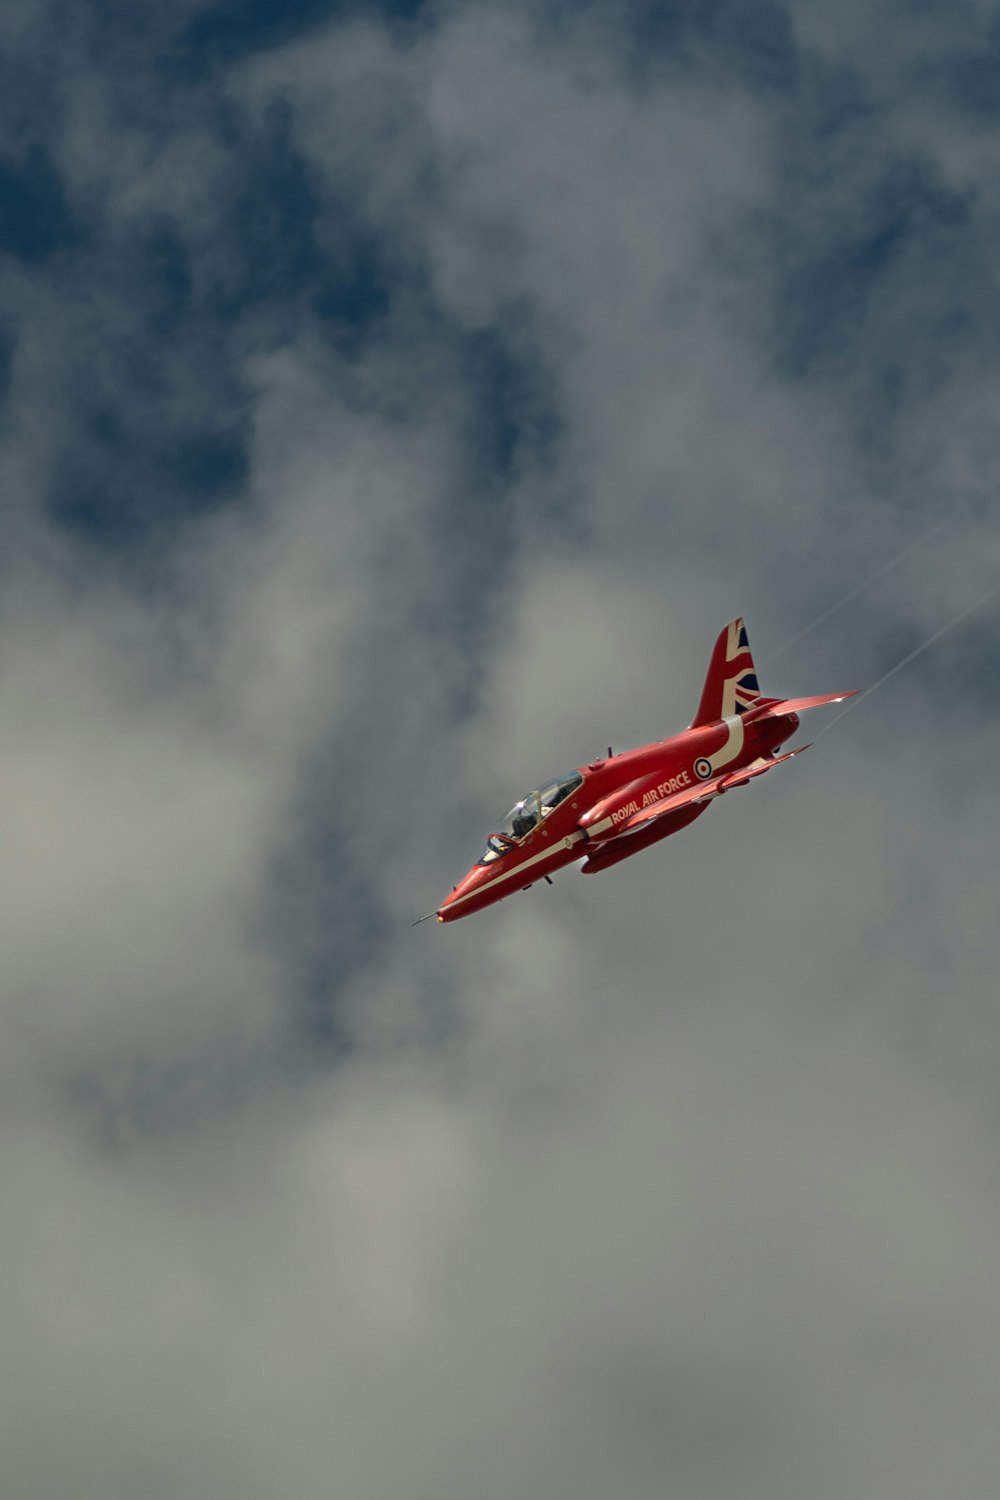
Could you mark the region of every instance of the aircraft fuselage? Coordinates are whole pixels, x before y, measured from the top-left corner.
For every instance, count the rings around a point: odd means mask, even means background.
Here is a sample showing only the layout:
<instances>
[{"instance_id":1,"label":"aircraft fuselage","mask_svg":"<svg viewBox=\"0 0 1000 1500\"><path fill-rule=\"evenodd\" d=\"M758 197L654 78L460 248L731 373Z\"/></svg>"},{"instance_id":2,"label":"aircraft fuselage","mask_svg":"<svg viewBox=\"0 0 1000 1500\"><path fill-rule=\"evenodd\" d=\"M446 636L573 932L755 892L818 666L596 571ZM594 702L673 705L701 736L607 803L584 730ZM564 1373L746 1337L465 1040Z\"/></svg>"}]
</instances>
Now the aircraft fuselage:
<instances>
[{"instance_id":1,"label":"aircraft fuselage","mask_svg":"<svg viewBox=\"0 0 1000 1500\"><path fill-rule=\"evenodd\" d=\"M475 865L442 904L437 914L440 922L452 921L487 907L583 858L583 873L596 873L663 839L696 819L718 794L707 787L722 771L733 773L772 753L797 730L799 720L794 714L747 723L737 715L579 767L582 785L493 863ZM692 792L702 785L706 799L694 802L631 832L629 820L675 794Z\"/></svg>"}]
</instances>

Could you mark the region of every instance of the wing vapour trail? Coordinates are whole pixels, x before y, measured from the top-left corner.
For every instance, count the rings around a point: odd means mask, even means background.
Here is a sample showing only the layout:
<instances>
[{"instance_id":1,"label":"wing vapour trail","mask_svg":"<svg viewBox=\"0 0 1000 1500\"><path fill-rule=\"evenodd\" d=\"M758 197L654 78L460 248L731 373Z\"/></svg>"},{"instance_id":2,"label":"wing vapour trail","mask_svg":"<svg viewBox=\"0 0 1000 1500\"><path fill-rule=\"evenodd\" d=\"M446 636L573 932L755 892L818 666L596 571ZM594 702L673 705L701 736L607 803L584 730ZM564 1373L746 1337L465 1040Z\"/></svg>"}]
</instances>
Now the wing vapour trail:
<instances>
[{"instance_id":1,"label":"wing vapour trail","mask_svg":"<svg viewBox=\"0 0 1000 1500\"><path fill-rule=\"evenodd\" d=\"M943 532L969 517L974 502L968 501L957 512L936 523L920 536L907 543L894 555L822 612L796 634L783 643L761 660L760 665L768 665L810 634L876 582L890 572L909 555ZM979 486L980 499L995 497L1000 491L1000 484L991 487Z\"/></svg>"},{"instance_id":2,"label":"wing vapour trail","mask_svg":"<svg viewBox=\"0 0 1000 1500\"><path fill-rule=\"evenodd\" d=\"M795 635L783 643L762 660L761 665L768 665L811 633L864 591L873 583L884 576L899 564L905 557L954 524L958 518L951 518L936 524L921 536L905 545L900 551L825 610Z\"/></svg>"},{"instance_id":3,"label":"wing vapour trail","mask_svg":"<svg viewBox=\"0 0 1000 1500\"><path fill-rule=\"evenodd\" d=\"M962 621L1000 592L1000 582L998 582L944 625L892 667L875 682L861 692L816 734L817 741L848 713L895 675L927 650Z\"/></svg>"}]
</instances>

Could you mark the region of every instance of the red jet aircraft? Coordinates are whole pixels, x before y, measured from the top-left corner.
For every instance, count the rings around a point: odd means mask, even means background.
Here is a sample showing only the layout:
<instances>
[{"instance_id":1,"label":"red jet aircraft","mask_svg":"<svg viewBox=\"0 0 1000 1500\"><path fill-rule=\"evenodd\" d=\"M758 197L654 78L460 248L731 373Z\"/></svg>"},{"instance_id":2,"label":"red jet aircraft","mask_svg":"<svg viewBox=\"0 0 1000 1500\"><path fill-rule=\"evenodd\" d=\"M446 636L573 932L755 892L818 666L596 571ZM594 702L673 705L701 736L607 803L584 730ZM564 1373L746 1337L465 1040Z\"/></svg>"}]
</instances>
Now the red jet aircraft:
<instances>
[{"instance_id":1,"label":"red jet aircraft","mask_svg":"<svg viewBox=\"0 0 1000 1500\"><path fill-rule=\"evenodd\" d=\"M743 621L737 618L721 631L713 651L698 711L690 728L676 736L596 761L551 781L520 800L488 839L479 860L434 913L440 922L451 922L495 903L583 857L583 874L604 870L688 825L703 813L714 799L800 753L806 745L779 755L775 752L797 731L800 711L841 701L857 692L784 700L762 697Z\"/></svg>"}]
</instances>

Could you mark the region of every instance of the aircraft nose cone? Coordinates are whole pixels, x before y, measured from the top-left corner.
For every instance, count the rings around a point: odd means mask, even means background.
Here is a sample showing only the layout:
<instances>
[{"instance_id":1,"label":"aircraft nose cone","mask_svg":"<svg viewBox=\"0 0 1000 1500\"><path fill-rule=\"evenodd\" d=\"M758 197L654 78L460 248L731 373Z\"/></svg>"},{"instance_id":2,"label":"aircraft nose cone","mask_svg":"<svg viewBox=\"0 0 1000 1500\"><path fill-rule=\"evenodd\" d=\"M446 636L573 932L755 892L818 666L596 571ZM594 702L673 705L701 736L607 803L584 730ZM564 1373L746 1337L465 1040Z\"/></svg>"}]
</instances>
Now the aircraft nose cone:
<instances>
[{"instance_id":1,"label":"aircraft nose cone","mask_svg":"<svg viewBox=\"0 0 1000 1500\"><path fill-rule=\"evenodd\" d=\"M456 919L465 914L465 907L463 899L475 888L479 881L480 871L478 867L474 867L453 889L438 908L438 920L444 922Z\"/></svg>"}]
</instances>

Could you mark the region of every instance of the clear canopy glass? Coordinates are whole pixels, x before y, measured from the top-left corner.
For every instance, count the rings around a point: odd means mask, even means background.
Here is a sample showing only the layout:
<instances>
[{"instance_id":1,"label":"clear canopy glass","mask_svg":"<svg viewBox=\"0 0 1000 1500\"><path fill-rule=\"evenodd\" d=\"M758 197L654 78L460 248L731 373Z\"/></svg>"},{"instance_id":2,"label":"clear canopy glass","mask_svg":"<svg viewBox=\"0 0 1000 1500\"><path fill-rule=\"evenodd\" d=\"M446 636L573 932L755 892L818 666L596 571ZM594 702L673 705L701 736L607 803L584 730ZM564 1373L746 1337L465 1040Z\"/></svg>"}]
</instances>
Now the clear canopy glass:
<instances>
[{"instance_id":1,"label":"clear canopy glass","mask_svg":"<svg viewBox=\"0 0 1000 1500\"><path fill-rule=\"evenodd\" d=\"M526 836L563 801L582 784L583 777L577 770L566 775L553 779L537 790L533 790L516 803L489 838L478 862L485 865L499 858Z\"/></svg>"}]
</instances>

